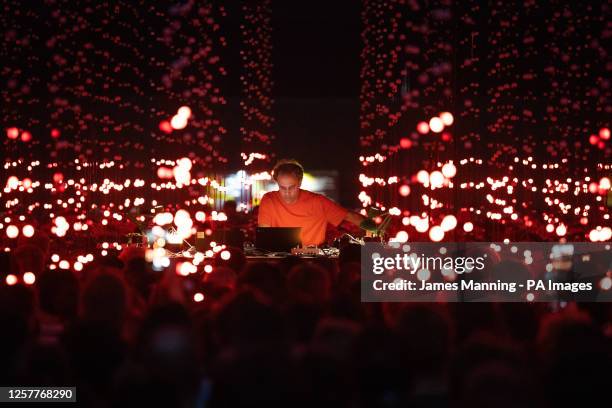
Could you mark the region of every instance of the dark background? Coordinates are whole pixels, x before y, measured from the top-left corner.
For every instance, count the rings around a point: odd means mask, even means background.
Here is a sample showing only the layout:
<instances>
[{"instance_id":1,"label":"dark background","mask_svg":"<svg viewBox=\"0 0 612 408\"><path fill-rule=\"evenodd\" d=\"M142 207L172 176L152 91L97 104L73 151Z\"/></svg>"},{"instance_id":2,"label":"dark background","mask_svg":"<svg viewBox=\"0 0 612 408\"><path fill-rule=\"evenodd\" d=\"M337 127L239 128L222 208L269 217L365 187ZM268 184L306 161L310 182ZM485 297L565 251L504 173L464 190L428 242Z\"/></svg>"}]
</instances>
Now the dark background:
<instances>
[{"instance_id":1,"label":"dark background","mask_svg":"<svg viewBox=\"0 0 612 408\"><path fill-rule=\"evenodd\" d=\"M273 68L276 126L276 150L279 157L293 157L301 161L307 169L333 169L339 172L339 196L341 202L348 205L356 203L356 191L355 175L358 169L359 111L360 29L360 2L343 0L337 1L312 1L301 3L282 1L272 1L273 45Z\"/></svg>"},{"instance_id":2,"label":"dark background","mask_svg":"<svg viewBox=\"0 0 612 408\"><path fill-rule=\"evenodd\" d=\"M358 192L355 176L360 167L356 159L359 154L359 111L361 31L361 2L351 0L295 2L272 0L271 5L272 68L271 77L274 82L272 89L272 115L275 119L272 131L276 138L271 147L278 158L293 158L301 162L307 171L332 170L338 173L338 198L343 205L354 207L358 206L357 196ZM243 23L241 7L243 1L233 0L225 3L228 13L225 26L221 28L227 36L229 44L235 44L223 53L224 64L235 74L227 78L224 86L233 107L232 114L240 121L240 112L237 104L243 97L243 87L236 78L235 72L240 70L242 63L237 51L242 40L239 25ZM236 123L228 122L230 134L239 135ZM241 165L236 161L232 167Z\"/></svg>"}]
</instances>

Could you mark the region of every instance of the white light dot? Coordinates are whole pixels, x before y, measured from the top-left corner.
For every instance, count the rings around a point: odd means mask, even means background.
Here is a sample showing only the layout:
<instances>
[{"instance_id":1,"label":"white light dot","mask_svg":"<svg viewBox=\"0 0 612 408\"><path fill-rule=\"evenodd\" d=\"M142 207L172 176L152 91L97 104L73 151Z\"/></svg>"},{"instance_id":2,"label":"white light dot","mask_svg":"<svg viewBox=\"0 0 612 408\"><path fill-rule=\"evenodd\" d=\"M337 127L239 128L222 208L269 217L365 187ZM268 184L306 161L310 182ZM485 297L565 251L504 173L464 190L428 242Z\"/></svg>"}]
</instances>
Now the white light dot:
<instances>
[{"instance_id":1,"label":"white light dot","mask_svg":"<svg viewBox=\"0 0 612 408\"><path fill-rule=\"evenodd\" d=\"M454 120L454 119L453 115L449 112L443 112L440 114L440 118L444 125L449 126L453 124Z\"/></svg>"},{"instance_id":2,"label":"white light dot","mask_svg":"<svg viewBox=\"0 0 612 408\"><path fill-rule=\"evenodd\" d=\"M556 234L561 237L566 235L567 229L565 225L561 224L562 225L557 226L556 230Z\"/></svg>"},{"instance_id":3,"label":"white light dot","mask_svg":"<svg viewBox=\"0 0 612 408\"><path fill-rule=\"evenodd\" d=\"M11 239L17 238L17 237L19 234L19 228L13 225L9 225L6 230L6 235Z\"/></svg>"},{"instance_id":4,"label":"white light dot","mask_svg":"<svg viewBox=\"0 0 612 408\"><path fill-rule=\"evenodd\" d=\"M432 241L437 242L441 241L444 237L444 230L439 226L433 226L429 231L429 236Z\"/></svg>"},{"instance_id":5,"label":"white light dot","mask_svg":"<svg viewBox=\"0 0 612 408\"><path fill-rule=\"evenodd\" d=\"M425 170L420 170L417 174L417 181L422 184L425 184L429 182L429 173Z\"/></svg>"},{"instance_id":6,"label":"white light dot","mask_svg":"<svg viewBox=\"0 0 612 408\"><path fill-rule=\"evenodd\" d=\"M35 231L32 225L26 225L22 228L22 232L25 237L29 237L28 238L33 236Z\"/></svg>"},{"instance_id":7,"label":"white light dot","mask_svg":"<svg viewBox=\"0 0 612 408\"><path fill-rule=\"evenodd\" d=\"M451 163L446 163L442 168L442 172L445 177L449 178L453 178L456 174L456 167Z\"/></svg>"},{"instance_id":8,"label":"white light dot","mask_svg":"<svg viewBox=\"0 0 612 408\"><path fill-rule=\"evenodd\" d=\"M439 171L433 171L429 176L429 183L430 183L432 187L437 188L442 187L444 183L444 175Z\"/></svg>"},{"instance_id":9,"label":"white light dot","mask_svg":"<svg viewBox=\"0 0 612 408\"><path fill-rule=\"evenodd\" d=\"M444 124L442 120L438 117L434 117L432 118L431 118L429 123L429 127L432 132L438 133L442 131L444 127Z\"/></svg>"},{"instance_id":10,"label":"white light dot","mask_svg":"<svg viewBox=\"0 0 612 408\"><path fill-rule=\"evenodd\" d=\"M178 115L188 119L191 115L191 109L187 106L183 106L179 108L177 113Z\"/></svg>"},{"instance_id":11,"label":"white light dot","mask_svg":"<svg viewBox=\"0 0 612 408\"><path fill-rule=\"evenodd\" d=\"M457 226L457 220L455 216L453 215L448 215L443 218L443 219L441 223L441 227L445 232L449 231L453 229Z\"/></svg>"},{"instance_id":12,"label":"white light dot","mask_svg":"<svg viewBox=\"0 0 612 408\"><path fill-rule=\"evenodd\" d=\"M36 278L33 272L27 272L25 274L24 272L23 279L24 283L31 285L35 283Z\"/></svg>"},{"instance_id":13,"label":"white light dot","mask_svg":"<svg viewBox=\"0 0 612 408\"><path fill-rule=\"evenodd\" d=\"M397 246L399 249L399 243L403 243L408 241L409 237L407 232L405 231L398 231L398 233L396 235L395 239L398 246Z\"/></svg>"}]
</instances>

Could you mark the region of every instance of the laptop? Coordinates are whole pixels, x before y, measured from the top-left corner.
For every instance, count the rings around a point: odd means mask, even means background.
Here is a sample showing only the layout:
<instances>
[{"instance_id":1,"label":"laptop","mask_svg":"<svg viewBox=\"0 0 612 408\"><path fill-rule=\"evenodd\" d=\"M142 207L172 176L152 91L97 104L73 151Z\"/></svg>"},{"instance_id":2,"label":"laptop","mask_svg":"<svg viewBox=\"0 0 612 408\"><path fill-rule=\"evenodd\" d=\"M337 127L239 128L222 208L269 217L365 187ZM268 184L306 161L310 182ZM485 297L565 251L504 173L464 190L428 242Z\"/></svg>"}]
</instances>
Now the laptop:
<instances>
[{"instance_id":1,"label":"laptop","mask_svg":"<svg viewBox=\"0 0 612 408\"><path fill-rule=\"evenodd\" d=\"M256 227L255 245L256 249L271 252L291 252L291 249L301 245L301 227Z\"/></svg>"}]
</instances>

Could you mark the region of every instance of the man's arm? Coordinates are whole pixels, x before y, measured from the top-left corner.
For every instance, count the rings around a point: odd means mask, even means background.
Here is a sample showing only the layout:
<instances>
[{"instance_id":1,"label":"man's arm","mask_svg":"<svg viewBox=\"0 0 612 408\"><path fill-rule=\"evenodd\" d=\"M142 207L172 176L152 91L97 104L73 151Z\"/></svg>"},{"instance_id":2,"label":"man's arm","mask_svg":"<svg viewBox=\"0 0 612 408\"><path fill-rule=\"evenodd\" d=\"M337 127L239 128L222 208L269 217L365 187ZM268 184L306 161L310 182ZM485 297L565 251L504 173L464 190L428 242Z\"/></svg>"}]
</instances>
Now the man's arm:
<instances>
[{"instance_id":1,"label":"man's arm","mask_svg":"<svg viewBox=\"0 0 612 408\"><path fill-rule=\"evenodd\" d=\"M346 221L359 227L363 220L367 219L366 218L360 214L350 211L348 211L344 219L344 221Z\"/></svg>"},{"instance_id":2,"label":"man's arm","mask_svg":"<svg viewBox=\"0 0 612 408\"><path fill-rule=\"evenodd\" d=\"M344 221L346 221L355 225L364 230L365 230L365 236L369 237L373 236L373 234L372 230L366 227L362 224L364 220L368 219L362 215L361 214L350 211L348 211L344 219Z\"/></svg>"},{"instance_id":3,"label":"man's arm","mask_svg":"<svg viewBox=\"0 0 612 408\"><path fill-rule=\"evenodd\" d=\"M331 224L335 226L339 225L345 221L354 225L358 227L362 228L362 222L367 219L360 214L346 209L340 206L331 200L327 198L323 197L324 211L327 217L327 221Z\"/></svg>"}]
</instances>

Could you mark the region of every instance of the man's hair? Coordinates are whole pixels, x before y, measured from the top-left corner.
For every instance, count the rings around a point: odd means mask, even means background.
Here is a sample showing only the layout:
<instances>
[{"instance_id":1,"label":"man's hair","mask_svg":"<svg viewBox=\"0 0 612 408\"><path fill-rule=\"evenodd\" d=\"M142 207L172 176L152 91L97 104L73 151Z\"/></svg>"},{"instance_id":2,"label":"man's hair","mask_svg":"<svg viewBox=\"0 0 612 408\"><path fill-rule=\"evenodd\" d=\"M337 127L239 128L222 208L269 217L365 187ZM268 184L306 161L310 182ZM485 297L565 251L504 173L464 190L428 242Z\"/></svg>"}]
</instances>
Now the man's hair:
<instances>
[{"instance_id":1,"label":"man's hair","mask_svg":"<svg viewBox=\"0 0 612 408\"><path fill-rule=\"evenodd\" d=\"M278 162L275 166L272 172L273 180L277 180L278 176L282 174L289 174L295 176L298 180L302 180L304 172L302 165L298 161L291 159L283 159Z\"/></svg>"}]
</instances>

